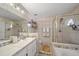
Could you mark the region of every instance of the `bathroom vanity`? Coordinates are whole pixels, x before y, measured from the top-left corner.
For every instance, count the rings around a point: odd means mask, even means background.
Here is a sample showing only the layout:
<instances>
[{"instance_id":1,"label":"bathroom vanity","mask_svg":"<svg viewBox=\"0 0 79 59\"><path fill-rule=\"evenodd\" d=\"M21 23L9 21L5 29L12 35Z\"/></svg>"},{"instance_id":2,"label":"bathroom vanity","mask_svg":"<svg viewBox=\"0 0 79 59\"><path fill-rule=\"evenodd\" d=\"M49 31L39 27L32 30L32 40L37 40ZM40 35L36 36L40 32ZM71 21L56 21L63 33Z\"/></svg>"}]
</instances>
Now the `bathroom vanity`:
<instances>
[{"instance_id":1,"label":"bathroom vanity","mask_svg":"<svg viewBox=\"0 0 79 59\"><path fill-rule=\"evenodd\" d=\"M36 38L34 37L30 38L26 38L17 42L18 43L12 43L8 45L1 47L0 48L0 56L34 56L36 53Z\"/></svg>"}]
</instances>

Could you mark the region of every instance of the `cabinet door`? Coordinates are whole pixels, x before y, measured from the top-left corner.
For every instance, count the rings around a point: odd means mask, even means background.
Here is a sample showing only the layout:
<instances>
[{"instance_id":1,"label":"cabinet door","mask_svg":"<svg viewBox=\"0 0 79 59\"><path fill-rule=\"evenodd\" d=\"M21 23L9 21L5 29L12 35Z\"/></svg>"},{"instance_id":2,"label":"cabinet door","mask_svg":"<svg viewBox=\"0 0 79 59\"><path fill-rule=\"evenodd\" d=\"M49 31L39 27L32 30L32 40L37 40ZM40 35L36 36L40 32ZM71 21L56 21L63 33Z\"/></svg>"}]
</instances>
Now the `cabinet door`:
<instances>
[{"instance_id":1,"label":"cabinet door","mask_svg":"<svg viewBox=\"0 0 79 59\"><path fill-rule=\"evenodd\" d=\"M25 47L25 48L19 51L15 54L13 55L16 56L28 56L27 47Z\"/></svg>"},{"instance_id":2,"label":"cabinet door","mask_svg":"<svg viewBox=\"0 0 79 59\"><path fill-rule=\"evenodd\" d=\"M33 50L33 46L31 42L28 46L28 56L32 56L33 55L32 52L33 54L32 48Z\"/></svg>"},{"instance_id":3,"label":"cabinet door","mask_svg":"<svg viewBox=\"0 0 79 59\"><path fill-rule=\"evenodd\" d=\"M33 56L32 52L33 53L32 49L31 48L29 51L28 49L28 56Z\"/></svg>"},{"instance_id":4,"label":"cabinet door","mask_svg":"<svg viewBox=\"0 0 79 59\"><path fill-rule=\"evenodd\" d=\"M36 41L34 41L32 45L33 45L32 48L33 53L32 51L32 53L33 57L36 53Z\"/></svg>"},{"instance_id":5,"label":"cabinet door","mask_svg":"<svg viewBox=\"0 0 79 59\"><path fill-rule=\"evenodd\" d=\"M34 56L36 52L36 40L34 41L27 46L26 47L15 54L13 55L16 56Z\"/></svg>"},{"instance_id":6,"label":"cabinet door","mask_svg":"<svg viewBox=\"0 0 79 59\"><path fill-rule=\"evenodd\" d=\"M28 45L28 56L34 56L36 52L36 40L34 41Z\"/></svg>"}]
</instances>

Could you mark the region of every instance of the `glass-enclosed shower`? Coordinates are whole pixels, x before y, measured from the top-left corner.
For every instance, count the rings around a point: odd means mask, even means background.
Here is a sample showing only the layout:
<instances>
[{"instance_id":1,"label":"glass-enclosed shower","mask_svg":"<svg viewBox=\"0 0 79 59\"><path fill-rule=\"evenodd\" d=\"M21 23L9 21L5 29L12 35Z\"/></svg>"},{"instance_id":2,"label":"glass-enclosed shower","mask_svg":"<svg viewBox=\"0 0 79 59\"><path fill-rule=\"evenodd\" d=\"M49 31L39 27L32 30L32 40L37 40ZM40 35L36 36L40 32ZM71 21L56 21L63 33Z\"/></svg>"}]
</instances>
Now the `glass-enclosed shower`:
<instances>
[{"instance_id":1,"label":"glass-enclosed shower","mask_svg":"<svg viewBox=\"0 0 79 59\"><path fill-rule=\"evenodd\" d=\"M53 33L54 31L53 35L55 36L51 37L54 39L52 39L54 47L55 55L66 55L64 56L69 55L79 55L79 51L78 53L79 49L79 15L78 14L75 14L71 15L66 15L62 17L59 17L58 19L58 16L54 22L54 28Z\"/></svg>"}]
</instances>

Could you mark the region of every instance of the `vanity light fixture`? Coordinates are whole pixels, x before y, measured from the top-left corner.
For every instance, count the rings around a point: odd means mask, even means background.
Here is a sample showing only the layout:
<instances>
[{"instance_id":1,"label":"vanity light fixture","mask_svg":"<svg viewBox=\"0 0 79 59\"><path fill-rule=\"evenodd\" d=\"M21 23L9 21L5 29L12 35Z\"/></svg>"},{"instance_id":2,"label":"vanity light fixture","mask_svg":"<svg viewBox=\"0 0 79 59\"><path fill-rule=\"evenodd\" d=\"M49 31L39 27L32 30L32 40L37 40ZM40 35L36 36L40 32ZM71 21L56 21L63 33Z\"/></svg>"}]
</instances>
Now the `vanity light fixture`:
<instances>
[{"instance_id":1,"label":"vanity light fixture","mask_svg":"<svg viewBox=\"0 0 79 59\"><path fill-rule=\"evenodd\" d=\"M31 23L30 22L26 25L29 27L31 27Z\"/></svg>"}]
</instances>

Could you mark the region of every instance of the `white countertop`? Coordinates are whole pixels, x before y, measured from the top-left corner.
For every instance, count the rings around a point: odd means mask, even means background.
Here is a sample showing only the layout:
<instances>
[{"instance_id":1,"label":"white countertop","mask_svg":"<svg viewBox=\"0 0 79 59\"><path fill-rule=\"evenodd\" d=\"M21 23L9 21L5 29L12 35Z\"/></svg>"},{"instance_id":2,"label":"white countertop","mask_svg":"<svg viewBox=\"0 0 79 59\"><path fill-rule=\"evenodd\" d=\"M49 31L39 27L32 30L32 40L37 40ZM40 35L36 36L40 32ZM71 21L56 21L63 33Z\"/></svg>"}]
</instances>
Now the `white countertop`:
<instances>
[{"instance_id":1,"label":"white countertop","mask_svg":"<svg viewBox=\"0 0 79 59\"><path fill-rule=\"evenodd\" d=\"M12 43L8 45L1 47L0 48L0 56L11 56L15 54L17 52L23 48L36 39L37 38L27 38L23 40L20 40L20 41L16 43Z\"/></svg>"}]
</instances>

